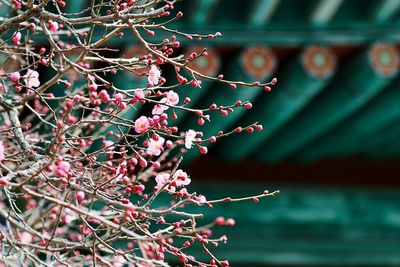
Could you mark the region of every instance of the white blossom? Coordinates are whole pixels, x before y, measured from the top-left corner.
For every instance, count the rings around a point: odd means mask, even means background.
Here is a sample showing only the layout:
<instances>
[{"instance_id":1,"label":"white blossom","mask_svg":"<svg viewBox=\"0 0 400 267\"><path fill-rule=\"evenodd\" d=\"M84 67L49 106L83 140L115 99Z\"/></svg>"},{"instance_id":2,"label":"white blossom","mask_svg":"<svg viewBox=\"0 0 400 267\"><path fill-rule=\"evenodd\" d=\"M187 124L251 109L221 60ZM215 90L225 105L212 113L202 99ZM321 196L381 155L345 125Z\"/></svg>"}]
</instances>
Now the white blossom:
<instances>
[{"instance_id":1,"label":"white blossom","mask_svg":"<svg viewBox=\"0 0 400 267\"><path fill-rule=\"evenodd\" d=\"M196 135L196 131L195 131L191 129L187 131L185 137L185 146L187 149L191 149L193 144L194 139L195 141Z\"/></svg>"},{"instance_id":2,"label":"white blossom","mask_svg":"<svg viewBox=\"0 0 400 267\"><path fill-rule=\"evenodd\" d=\"M187 173L183 171L180 169L179 169L174 173L173 178L176 184L176 186L180 186L189 185L191 183L191 179L188 177Z\"/></svg>"},{"instance_id":3,"label":"white blossom","mask_svg":"<svg viewBox=\"0 0 400 267\"><path fill-rule=\"evenodd\" d=\"M157 85L161 76L161 73L159 69L156 65L151 65L150 70L148 74L148 80L149 84L153 85Z\"/></svg>"},{"instance_id":4,"label":"white blossom","mask_svg":"<svg viewBox=\"0 0 400 267\"><path fill-rule=\"evenodd\" d=\"M147 153L150 155L159 156L161 153L163 149L163 147L165 140L163 137L158 137L160 138L156 141L152 139L150 139L148 148L147 149Z\"/></svg>"},{"instance_id":5,"label":"white blossom","mask_svg":"<svg viewBox=\"0 0 400 267\"><path fill-rule=\"evenodd\" d=\"M27 72L24 77L24 80L26 87L31 88L35 88L40 86L39 75L40 74L36 71L29 69L28 68Z\"/></svg>"}]
</instances>

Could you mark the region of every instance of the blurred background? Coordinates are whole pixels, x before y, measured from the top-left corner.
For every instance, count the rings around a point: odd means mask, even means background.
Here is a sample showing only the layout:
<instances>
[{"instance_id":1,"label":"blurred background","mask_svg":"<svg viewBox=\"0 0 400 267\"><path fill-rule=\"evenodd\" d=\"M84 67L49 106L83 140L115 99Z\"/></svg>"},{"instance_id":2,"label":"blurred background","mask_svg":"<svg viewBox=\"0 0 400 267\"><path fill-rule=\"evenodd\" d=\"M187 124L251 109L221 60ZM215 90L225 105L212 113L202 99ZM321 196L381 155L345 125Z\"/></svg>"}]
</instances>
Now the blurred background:
<instances>
[{"instance_id":1,"label":"blurred background","mask_svg":"<svg viewBox=\"0 0 400 267\"><path fill-rule=\"evenodd\" d=\"M400 266L400 80L399 76L400 0L391 0L191 0L178 3L175 9L184 11L184 17L175 24L182 31L203 33L220 31L223 37L198 44L207 46L211 56L195 63L195 67L209 74L223 73L226 78L247 81L268 81L275 76L279 81L269 94L253 88L240 88L233 90L220 84L204 82L201 90L186 88L195 105L206 106L214 102L221 104L234 103L237 99L252 101L253 110L236 110L224 119L216 113L212 123L196 128L194 117L180 117L177 122L183 127L195 128L214 135L220 130L226 131L257 121L263 124L264 132L244 133L219 141L209 149L210 154L205 157L191 151L186 157L186 168L193 178L193 184L209 198L236 196L258 193L265 189L282 191L277 197L264 199L257 203L221 204L208 211L209 219L222 214L236 219L236 227L228 229L216 229L214 234L227 233L229 242L215 253L222 258L229 258L234 266ZM186 51L196 50L195 43L181 39Z\"/></svg>"},{"instance_id":2,"label":"blurred background","mask_svg":"<svg viewBox=\"0 0 400 267\"><path fill-rule=\"evenodd\" d=\"M207 107L214 102L220 105L233 104L239 99L253 102L253 110L237 109L224 119L216 112L212 122L199 127L194 116L178 112L176 123L182 130L195 129L204 131L208 136L216 135L219 130L228 131L258 121L264 126L264 131L251 134L243 133L219 141L213 146L209 145L209 156L201 156L194 149L185 155L185 169L192 177L192 189L205 194L208 199L244 196L261 193L264 189L281 191L277 197L263 199L258 203L247 202L216 205L206 213L205 224L220 215L236 218L235 228L215 228L215 236L227 233L229 242L215 250L220 259L228 258L233 266L400 266L400 79L399 74L400 0L185 0L176 4L173 12L184 11L183 18L169 26L184 32L213 33L219 31L223 36L214 40L192 41L179 37L183 53L199 52L206 46L210 55L192 63L192 67L206 74L215 75L222 73L229 79L251 82L255 80L266 82L276 77L278 82L269 93L255 88L240 88L233 90L224 85L203 81L202 88L182 87L180 94L192 98L192 106ZM128 33L113 44L123 50L122 56L129 57L142 54L134 37ZM119 71L113 78L118 87L132 88L132 82L139 87L146 87L146 81ZM67 3L67 12L76 12L88 7L88 1L76 0ZM162 74L172 84L177 80L171 70L165 67ZM151 41L162 40L169 35L158 31L155 37L147 37ZM145 111L133 110L125 115L132 118ZM57 87L52 90L57 96Z\"/></svg>"}]
</instances>

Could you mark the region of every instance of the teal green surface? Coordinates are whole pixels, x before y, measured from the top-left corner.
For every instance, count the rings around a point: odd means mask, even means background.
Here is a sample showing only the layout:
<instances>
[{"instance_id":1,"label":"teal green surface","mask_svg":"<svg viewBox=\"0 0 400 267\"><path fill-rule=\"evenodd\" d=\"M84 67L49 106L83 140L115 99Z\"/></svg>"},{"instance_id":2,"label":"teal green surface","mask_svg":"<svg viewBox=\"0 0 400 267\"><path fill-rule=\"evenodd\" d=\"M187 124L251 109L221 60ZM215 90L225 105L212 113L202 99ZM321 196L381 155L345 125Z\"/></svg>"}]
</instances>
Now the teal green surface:
<instances>
[{"instance_id":1,"label":"teal green surface","mask_svg":"<svg viewBox=\"0 0 400 267\"><path fill-rule=\"evenodd\" d=\"M358 149L357 153L361 155L366 155L376 160L378 160L394 158L398 159L400 155L399 139L400 133L400 120L398 119L393 123L384 128L378 129L372 134L366 138L363 138L364 145L363 145Z\"/></svg>"},{"instance_id":2,"label":"teal green surface","mask_svg":"<svg viewBox=\"0 0 400 267\"><path fill-rule=\"evenodd\" d=\"M291 57L284 60L282 69L277 70L279 81L273 92L266 96L252 89L238 89L236 93L222 84L203 81L203 88L181 87L181 102L186 95L193 100L189 107L207 107L211 102L210 98L215 98L215 102L231 103L240 98L254 100L254 110L247 112L243 109L237 110L223 120L216 110L212 119L213 126L207 122L200 128L196 123L196 116L175 110L179 118L173 123L185 130L192 128L202 130L214 136L218 129L225 130L257 121L264 123L264 131L250 135L244 134L232 137L222 142L217 141L216 151L227 161L237 160L256 155L258 159L264 162L277 162L290 158L308 162L327 157L335 158L357 154L376 155L398 155L396 145L385 148L381 146L374 146L375 151L368 151L357 140L373 144L383 142L377 133L389 127L398 117L398 111L395 104L396 89L385 88L391 80L372 72L366 54L357 58L354 52L340 59L338 71L333 78L317 79L305 73L297 59L290 63ZM268 45L278 49L283 48L297 47L298 51L310 45L318 43L333 47L334 52L340 56L340 49L336 51L336 47L356 45L361 49L376 41L400 41L400 0L378 0L374 1L354 0L307 0L256 0L245 3L238 0L195 0L178 2L172 12L184 10L184 16L178 21L174 21L171 26L187 32L222 32L222 38L204 40L200 45L213 47L218 46L220 52L225 46L243 48L257 44ZM253 80L249 77L244 77L237 68L227 66L237 64L234 59L229 63L222 54L223 63L221 71L229 78ZM67 12L79 12L89 5L89 1L76 1L68 1L66 8ZM112 46L131 45L138 41L131 35L127 34L122 38L111 40L108 44ZM185 49L199 44L177 37ZM198 153L195 147L187 156L186 162L191 162ZM156 37L148 39L155 42L166 37L165 33L158 31ZM139 115L138 111L131 110L126 116L133 119ZM384 53L380 58L383 63L391 59ZM394 91L385 97L380 91ZM104 34L95 30L95 39ZM165 78L170 75L166 71ZM240 149L232 149L235 145ZM208 143L209 148L214 144ZM351 61L349 68L347 61Z\"/></svg>"},{"instance_id":3,"label":"teal green surface","mask_svg":"<svg viewBox=\"0 0 400 267\"><path fill-rule=\"evenodd\" d=\"M263 125L264 130L260 132L256 132L251 135L244 133L240 135L235 135L228 138L221 143L218 150L221 157L228 161L233 160L235 161L243 159L255 150L286 124L301 110L308 104L317 93L323 89L330 79L331 75L320 78L315 77L306 71L302 62L301 55L296 58L287 71L284 76L292 78L279 81L279 82L267 96L260 97L254 105L254 109L241 119L241 123L248 124L258 121ZM238 149L231 149L234 147Z\"/></svg>"},{"instance_id":4,"label":"teal green surface","mask_svg":"<svg viewBox=\"0 0 400 267\"><path fill-rule=\"evenodd\" d=\"M236 221L236 226L232 228L215 228L213 232L216 238L226 233L228 236L228 244L219 246L215 251L215 255L223 259L228 257L235 267L238 263L279 264L311 265L362 266L396 266L400 264L400 219L399 192L391 189L370 189L359 187L356 192L351 188L318 188L284 187L278 188L282 191L278 196L263 199L258 203L248 202L215 204L212 209L194 207L193 211L207 210L204 223L210 222L217 216L233 217ZM205 184L198 183L192 187L198 192L206 193L208 199L222 198L228 196L238 197L253 194L258 194L264 185L259 184L247 185L238 185L216 184L210 187ZM206 255L194 254L201 258L206 259ZM274 189L270 184L270 189Z\"/></svg>"},{"instance_id":5,"label":"teal green surface","mask_svg":"<svg viewBox=\"0 0 400 267\"><path fill-rule=\"evenodd\" d=\"M0 7L0 16L9 16L10 12L10 7L8 6L12 3L6 3L2 2L2 5Z\"/></svg>"},{"instance_id":6,"label":"teal green surface","mask_svg":"<svg viewBox=\"0 0 400 267\"><path fill-rule=\"evenodd\" d=\"M309 145L299 154L298 158L304 161L310 162L326 156L333 157L338 155L351 154L358 150L363 150L365 145L368 145L368 140L378 139L382 139L382 135L377 132L386 130L395 125L400 117L400 82L397 80L391 84L381 93L371 100L370 104L365 107L329 132L317 139Z\"/></svg>"},{"instance_id":7,"label":"teal green surface","mask_svg":"<svg viewBox=\"0 0 400 267\"><path fill-rule=\"evenodd\" d=\"M86 0L76 0L74 1L66 1L66 12L71 13L77 13L82 11L90 6L90 1Z\"/></svg>"},{"instance_id":8,"label":"teal green surface","mask_svg":"<svg viewBox=\"0 0 400 267\"><path fill-rule=\"evenodd\" d=\"M233 130L238 126L244 125L238 121L245 115L249 113L248 110L243 107L234 108L234 111L224 118L217 109L210 113L210 122L206 121L204 125L201 126L197 124L197 120L195 115L192 115L185 120L181 128L182 129L193 129L197 131L202 131L208 135L203 138L208 138L211 136L216 136L219 131L227 132ZM265 93L261 88L253 87L244 87L238 86L238 88L234 90L225 84L215 82L211 88L207 92L202 101L203 107L209 107L213 102L220 106L234 105L237 100L253 102L259 95ZM240 66L240 55L229 66L228 70L225 71L227 79L232 79L240 81L249 82L256 79L244 71ZM197 148L193 148L184 155L184 162L187 163L193 161L195 157L200 155ZM264 78L262 82L266 81L271 77L272 73ZM210 148L214 143L209 142L205 145Z\"/></svg>"},{"instance_id":9,"label":"teal green surface","mask_svg":"<svg viewBox=\"0 0 400 267\"><path fill-rule=\"evenodd\" d=\"M206 33L220 31L224 37L199 43L177 37L183 45L219 45L219 49L235 46L238 50L256 44L272 46L278 50L295 47L299 52L310 44L321 43L338 48L335 52L340 57L340 48L355 45L356 49L341 57L338 73L324 79L316 79L303 70L298 57L292 62L289 56L287 69L279 69L279 81L270 94L254 88L239 88L234 92L226 85L204 82L202 88L182 87L181 102L186 95L192 98L192 106L206 107L213 102L220 104L234 103L238 99L255 101L253 110L237 109L226 118L222 118L218 111L213 112L212 121L201 127L197 125L195 115L178 113L178 120L174 122L184 129L192 128L205 131L208 135L215 135L218 130L227 130L256 121L264 123L264 132L238 135L217 143L217 151L227 160L232 161L255 155L263 162L280 162L290 157L309 162L327 157L335 159L357 155L376 160L400 158L400 81L384 77L372 71L367 55L363 53L357 58L357 51L376 41L400 42L400 0L343 0L335 10L318 11L316 7L334 0L255 0L251 1L233 0L193 0L178 2L173 12L182 8L185 16L174 24L181 31ZM351 188L320 188L280 187L281 193L277 197L265 199L258 204L248 202L216 205L208 210L204 223L212 221L215 216L223 215L235 218L238 225L234 228L215 228L214 235L219 236L226 233L229 237L229 243L217 248L216 253L221 259L229 258L235 267L239 264L245 266L269 264L283 265L376 266L400 266L400 192L396 189L380 188L368 189L359 186ZM199 184L192 189L205 194L210 199L231 196L243 196L262 191L265 185L249 184L234 186L228 181L220 185ZM228 55L233 58L231 62L225 60L222 67L225 77L249 81L253 80L237 67L240 62L234 58L238 55ZM125 72L113 77L116 86L122 88L146 88L146 81L136 81ZM112 40L108 43L112 48L139 42L128 32L124 37ZM67 1L66 11L77 12L88 6L89 1ZM123 117L133 120L140 114L141 110L129 109ZM171 36L157 31L156 37L147 39L156 42ZM64 91L63 83L49 89L57 95ZM187 156L187 162L191 161L199 154L195 147ZM314 14L325 19L323 23L311 20ZM101 38L105 31L97 29L95 39ZM0 8L0 15L6 14L8 8ZM384 54L381 61L389 60ZM50 77L50 73L43 73L44 77ZM284 52L279 58L287 57ZM116 129L112 127L102 132ZM211 154L213 149L208 142Z\"/></svg>"},{"instance_id":10,"label":"teal green surface","mask_svg":"<svg viewBox=\"0 0 400 267\"><path fill-rule=\"evenodd\" d=\"M386 77L376 72L371 66L366 52L364 52L344 69L340 76L335 78L331 85L319 95L301 112L297 114L289 124L278 132L262 146L263 153L257 153L256 158L261 161L272 163L280 161L288 157L292 156L315 139L328 132L366 105L390 83L394 75ZM351 72L351 77L347 74Z\"/></svg>"}]
</instances>

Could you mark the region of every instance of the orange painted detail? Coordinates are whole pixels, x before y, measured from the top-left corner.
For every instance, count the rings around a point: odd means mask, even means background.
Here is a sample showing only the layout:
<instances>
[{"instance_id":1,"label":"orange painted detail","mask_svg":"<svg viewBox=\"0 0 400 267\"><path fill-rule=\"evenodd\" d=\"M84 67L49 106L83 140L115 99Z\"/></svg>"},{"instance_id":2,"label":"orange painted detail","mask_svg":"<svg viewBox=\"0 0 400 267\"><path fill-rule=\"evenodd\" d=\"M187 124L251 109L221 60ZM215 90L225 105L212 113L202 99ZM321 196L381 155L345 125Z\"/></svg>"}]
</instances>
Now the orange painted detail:
<instances>
[{"instance_id":1,"label":"orange painted detail","mask_svg":"<svg viewBox=\"0 0 400 267\"><path fill-rule=\"evenodd\" d=\"M385 76L390 76L394 74L398 71L399 65L399 55L398 50L395 45L388 43L375 43L369 51L369 56L370 62L375 71Z\"/></svg>"},{"instance_id":2,"label":"orange painted detail","mask_svg":"<svg viewBox=\"0 0 400 267\"><path fill-rule=\"evenodd\" d=\"M332 51L328 48L321 46L317 45L313 45L305 49L302 55L302 62L305 70L318 78L323 78L328 76L332 74L335 70L336 66L336 62L335 57Z\"/></svg>"},{"instance_id":3,"label":"orange painted detail","mask_svg":"<svg viewBox=\"0 0 400 267\"><path fill-rule=\"evenodd\" d=\"M241 58L243 69L246 73L257 79L261 80L265 80L267 77L272 75L276 68L277 62L276 58L273 52L269 48L261 46L255 46L245 50L242 54Z\"/></svg>"},{"instance_id":4,"label":"orange painted detail","mask_svg":"<svg viewBox=\"0 0 400 267\"><path fill-rule=\"evenodd\" d=\"M216 75L220 67L220 61L219 56L215 50L210 48L207 48L206 50L208 54L207 56L202 56L192 61L188 64L189 67L203 74L212 76ZM192 47L185 53L188 58L192 53L196 53L198 55L199 55L203 52L204 48L205 47Z\"/></svg>"}]
</instances>

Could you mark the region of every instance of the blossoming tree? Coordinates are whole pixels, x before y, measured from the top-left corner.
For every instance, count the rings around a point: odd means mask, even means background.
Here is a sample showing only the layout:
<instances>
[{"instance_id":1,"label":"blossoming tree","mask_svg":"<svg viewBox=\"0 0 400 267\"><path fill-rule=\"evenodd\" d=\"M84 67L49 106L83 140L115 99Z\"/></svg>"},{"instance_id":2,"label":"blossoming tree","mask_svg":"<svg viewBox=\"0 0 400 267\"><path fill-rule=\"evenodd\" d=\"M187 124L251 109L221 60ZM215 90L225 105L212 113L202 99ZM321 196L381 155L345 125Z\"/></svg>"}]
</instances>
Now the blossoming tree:
<instances>
[{"instance_id":1,"label":"blossoming tree","mask_svg":"<svg viewBox=\"0 0 400 267\"><path fill-rule=\"evenodd\" d=\"M13 266L150 266L168 266L169 261L180 261L186 266L228 266L229 262L214 255L212 248L225 241L226 237L214 237L210 228L216 225L232 226L235 220L219 217L213 222L205 224L198 220L204 215L190 212L187 208L192 205L210 207L219 202L254 200L276 194L265 191L258 195L237 199L227 197L219 200L208 200L205 196L190 191L191 179L180 165L185 149L199 149L202 154L207 154L207 143L243 130L262 130L262 126L256 123L211 136L191 129L179 129L174 123L175 109L195 114L199 124L212 123L212 116L220 116L221 111L230 113L236 108L251 108L251 103L239 101L229 106L192 107L189 98L181 99L174 89L187 83L194 87L201 87L201 80L210 80L235 89L242 86L269 91L275 79L269 83L233 81L224 79L223 74L213 78L191 69L189 63L207 55L207 50L185 56L175 55L181 38L197 41L219 37L220 33L204 34L190 34L169 28L169 23L182 17L184 13L174 10L175 1L153 0L91 0L88 7L77 13L66 12L70 1L58 0L1 1L9 9L0 26L0 55L2 60L0 81L0 265ZM112 41L119 38L133 38L145 51L141 56L124 58L120 56L118 47L112 46ZM147 85L142 88L135 87L119 88L112 81L112 77L120 72L147 77ZM209 259L202 262L186 252L196 242ZM177 77L167 86L160 69L167 65L173 67ZM140 106L143 111L136 117L125 116ZM156 38L160 33L169 34L163 41ZM181 153L171 153L175 149ZM168 198L167 202L158 200Z\"/></svg>"}]
</instances>

